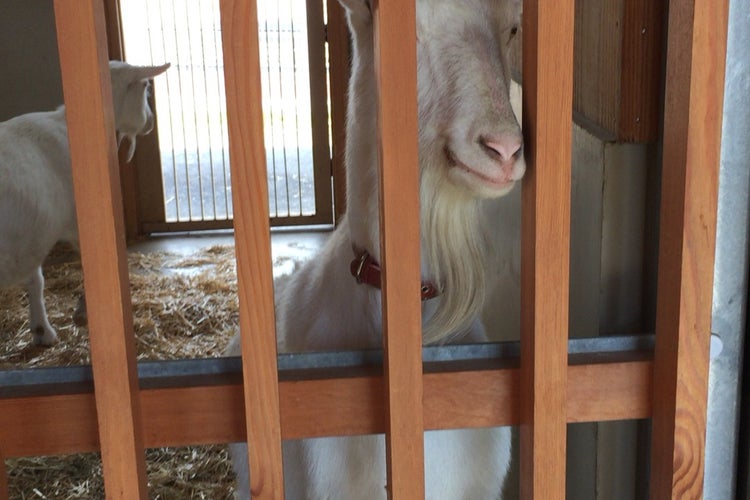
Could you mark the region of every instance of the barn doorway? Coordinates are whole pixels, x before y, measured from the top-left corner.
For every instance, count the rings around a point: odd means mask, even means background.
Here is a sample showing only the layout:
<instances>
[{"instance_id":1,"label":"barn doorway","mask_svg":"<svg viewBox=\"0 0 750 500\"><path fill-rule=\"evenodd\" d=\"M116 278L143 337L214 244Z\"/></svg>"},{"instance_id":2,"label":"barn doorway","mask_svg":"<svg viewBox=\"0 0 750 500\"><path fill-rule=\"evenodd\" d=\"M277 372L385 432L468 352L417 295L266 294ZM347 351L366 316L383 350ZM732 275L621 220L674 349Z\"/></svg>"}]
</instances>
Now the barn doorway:
<instances>
[{"instance_id":1,"label":"barn doorway","mask_svg":"<svg viewBox=\"0 0 750 500\"><path fill-rule=\"evenodd\" d=\"M137 175L132 202L137 205L137 230L139 234L231 228L233 215L225 104L223 60L218 0L133 0L119 3L119 26L125 59L134 64L173 64L166 76L154 82L153 103L158 122L156 134L139 142L136 160ZM259 33L270 218L273 226L333 225L334 220L330 106L328 77L327 14L324 1L318 0L301 2L268 0L258 3Z\"/></svg>"}]
</instances>

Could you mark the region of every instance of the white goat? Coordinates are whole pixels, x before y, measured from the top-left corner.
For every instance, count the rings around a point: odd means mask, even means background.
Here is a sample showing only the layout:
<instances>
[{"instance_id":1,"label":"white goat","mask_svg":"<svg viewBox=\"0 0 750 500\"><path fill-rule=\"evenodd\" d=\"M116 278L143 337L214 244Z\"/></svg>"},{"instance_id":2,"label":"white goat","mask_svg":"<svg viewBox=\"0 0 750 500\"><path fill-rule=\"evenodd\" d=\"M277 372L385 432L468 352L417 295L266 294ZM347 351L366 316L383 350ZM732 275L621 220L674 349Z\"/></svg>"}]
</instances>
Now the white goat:
<instances>
[{"instance_id":1,"label":"white goat","mask_svg":"<svg viewBox=\"0 0 750 500\"><path fill-rule=\"evenodd\" d=\"M423 302L424 344L439 344L458 340L483 342L487 338L478 317L485 300L487 264L491 254L485 232L493 226L484 201L506 195L524 174L521 131L509 102L508 44L520 24L521 0L417 0L418 87L422 278L443 294ZM348 212L319 255L293 274L277 294L276 312L279 350L288 352L377 348L381 346L381 297L378 288L358 283L350 272L350 263L366 253L377 263L380 259L378 206L376 85L373 57L373 23L370 3L365 0L340 0L346 9L353 38L353 57L349 96L346 152ZM386 498L385 447L383 435L311 439L283 443L286 498L366 500ZM510 430L506 428L429 432L425 434L426 497L432 499L499 499L510 459ZM238 479L238 497L249 498L246 445L233 444L231 450ZM240 353L236 337L227 352Z\"/></svg>"},{"instance_id":2,"label":"white goat","mask_svg":"<svg viewBox=\"0 0 750 500\"><path fill-rule=\"evenodd\" d=\"M78 237L65 113L65 106L54 111L25 114L0 123L0 287L25 283L30 305L30 327L35 344L50 345L57 341L57 335L47 318L43 295L44 282L41 264L57 241L67 241L77 246ZM153 115L147 103L149 79L165 71L170 64L156 67L141 67L111 60L110 65L115 122L119 144L126 136L130 141L127 160L132 159L135 147L135 136L149 133L153 127Z\"/></svg>"}]
</instances>

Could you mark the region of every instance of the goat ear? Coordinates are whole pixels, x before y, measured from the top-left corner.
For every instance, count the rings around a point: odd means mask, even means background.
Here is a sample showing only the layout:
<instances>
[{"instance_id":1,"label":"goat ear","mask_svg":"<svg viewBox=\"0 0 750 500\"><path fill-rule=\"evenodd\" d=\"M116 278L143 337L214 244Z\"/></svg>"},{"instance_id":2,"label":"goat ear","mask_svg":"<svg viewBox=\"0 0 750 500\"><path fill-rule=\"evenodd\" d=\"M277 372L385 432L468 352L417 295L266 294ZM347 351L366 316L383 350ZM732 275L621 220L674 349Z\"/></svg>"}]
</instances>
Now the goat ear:
<instances>
[{"instance_id":1,"label":"goat ear","mask_svg":"<svg viewBox=\"0 0 750 500\"><path fill-rule=\"evenodd\" d=\"M160 66L132 66L132 72L133 80L142 80L149 79L153 78L166 71L171 65L169 62L165 64Z\"/></svg>"}]
</instances>

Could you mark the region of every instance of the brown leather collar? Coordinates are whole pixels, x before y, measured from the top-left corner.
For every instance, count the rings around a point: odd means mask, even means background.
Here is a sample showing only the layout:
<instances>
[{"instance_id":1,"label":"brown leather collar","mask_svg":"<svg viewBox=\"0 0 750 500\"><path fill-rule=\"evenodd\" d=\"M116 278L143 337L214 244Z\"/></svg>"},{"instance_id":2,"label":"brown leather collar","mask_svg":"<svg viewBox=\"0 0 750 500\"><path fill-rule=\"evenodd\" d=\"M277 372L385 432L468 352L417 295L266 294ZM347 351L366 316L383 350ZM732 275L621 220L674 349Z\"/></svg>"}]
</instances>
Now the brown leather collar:
<instances>
[{"instance_id":1,"label":"brown leather collar","mask_svg":"<svg viewBox=\"0 0 750 500\"><path fill-rule=\"evenodd\" d=\"M359 284L364 283L379 289L381 288L381 269L379 265L366 250L355 250L355 257L351 263L350 268L351 273ZM422 301L437 297L440 293L439 289L431 282L422 282L420 292Z\"/></svg>"}]
</instances>

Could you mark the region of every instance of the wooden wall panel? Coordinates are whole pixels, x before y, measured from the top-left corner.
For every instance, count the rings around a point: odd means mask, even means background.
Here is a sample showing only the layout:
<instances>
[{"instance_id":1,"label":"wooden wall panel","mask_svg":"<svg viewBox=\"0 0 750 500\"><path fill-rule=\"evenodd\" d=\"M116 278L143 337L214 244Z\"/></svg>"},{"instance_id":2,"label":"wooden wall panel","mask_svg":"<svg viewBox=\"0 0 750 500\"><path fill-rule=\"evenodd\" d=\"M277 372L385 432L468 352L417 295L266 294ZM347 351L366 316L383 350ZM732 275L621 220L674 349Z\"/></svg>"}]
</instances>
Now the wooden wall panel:
<instances>
[{"instance_id":1,"label":"wooden wall panel","mask_svg":"<svg viewBox=\"0 0 750 500\"><path fill-rule=\"evenodd\" d=\"M69 137L87 307L91 355L95 383L96 401L105 486L108 498L134 499L147 497L146 477L131 309L125 248L122 205L116 147L104 12L101 0L56 0L54 4Z\"/></svg>"},{"instance_id":2,"label":"wooden wall panel","mask_svg":"<svg viewBox=\"0 0 750 500\"><path fill-rule=\"evenodd\" d=\"M662 76L665 2L642 0L576 0L575 35L575 66L574 108L576 119L580 124L602 139L620 142L655 142L658 138L660 118L660 95Z\"/></svg>"},{"instance_id":3,"label":"wooden wall panel","mask_svg":"<svg viewBox=\"0 0 750 500\"><path fill-rule=\"evenodd\" d=\"M728 0L670 1L667 57L658 284L654 381L654 403L650 498L701 498L703 489L707 393L717 201L728 10Z\"/></svg>"},{"instance_id":4,"label":"wooden wall panel","mask_svg":"<svg viewBox=\"0 0 750 500\"><path fill-rule=\"evenodd\" d=\"M574 85L574 115L577 122L591 133L605 141L650 143L658 141L661 118L661 97L665 32L666 2L645 0L575 0ZM520 43L513 42L511 61L513 78L522 82L522 48Z\"/></svg>"},{"instance_id":5,"label":"wooden wall panel","mask_svg":"<svg viewBox=\"0 0 750 500\"><path fill-rule=\"evenodd\" d=\"M619 83L620 92L617 136L618 142L656 142L659 138L661 119L661 100L663 65L664 61L663 51L665 36L666 3L662 1L644 0L624 0L622 19L623 28L621 41Z\"/></svg>"},{"instance_id":6,"label":"wooden wall panel","mask_svg":"<svg viewBox=\"0 0 750 500\"><path fill-rule=\"evenodd\" d=\"M265 148L263 124L257 8L256 0L220 0L231 170L237 267L243 373L251 489L254 498L280 500L284 497L278 391L275 324Z\"/></svg>"}]
</instances>

